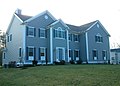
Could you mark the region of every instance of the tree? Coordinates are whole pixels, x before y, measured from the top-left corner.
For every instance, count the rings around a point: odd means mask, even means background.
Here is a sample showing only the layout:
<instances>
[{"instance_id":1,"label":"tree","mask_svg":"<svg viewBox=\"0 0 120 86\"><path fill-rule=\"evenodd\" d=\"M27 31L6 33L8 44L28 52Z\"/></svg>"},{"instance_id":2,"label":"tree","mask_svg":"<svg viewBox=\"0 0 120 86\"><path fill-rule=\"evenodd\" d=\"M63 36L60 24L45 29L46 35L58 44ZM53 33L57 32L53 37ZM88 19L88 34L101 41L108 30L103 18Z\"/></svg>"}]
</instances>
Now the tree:
<instances>
[{"instance_id":1,"label":"tree","mask_svg":"<svg viewBox=\"0 0 120 86\"><path fill-rule=\"evenodd\" d=\"M2 56L3 50L6 45L6 37L5 33L0 30L0 65L2 65Z\"/></svg>"}]
</instances>

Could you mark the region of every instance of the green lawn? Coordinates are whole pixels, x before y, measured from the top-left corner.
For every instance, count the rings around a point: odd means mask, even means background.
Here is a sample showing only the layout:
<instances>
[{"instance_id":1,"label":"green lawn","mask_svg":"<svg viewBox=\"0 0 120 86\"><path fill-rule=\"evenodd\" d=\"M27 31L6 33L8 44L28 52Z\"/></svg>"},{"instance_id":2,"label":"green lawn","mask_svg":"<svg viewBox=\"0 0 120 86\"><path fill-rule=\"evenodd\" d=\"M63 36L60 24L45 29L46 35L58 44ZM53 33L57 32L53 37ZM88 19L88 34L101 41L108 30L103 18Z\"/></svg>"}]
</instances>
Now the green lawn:
<instances>
[{"instance_id":1,"label":"green lawn","mask_svg":"<svg viewBox=\"0 0 120 86\"><path fill-rule=\"evenodd\" d=\"M3 68L0 68L0 86L120 86L120 65L61 65L57 66L53 65L54 66L46 66L28 67L27 69L15 68L11 68L7 69Z\"/></svg>"}]
</instances>

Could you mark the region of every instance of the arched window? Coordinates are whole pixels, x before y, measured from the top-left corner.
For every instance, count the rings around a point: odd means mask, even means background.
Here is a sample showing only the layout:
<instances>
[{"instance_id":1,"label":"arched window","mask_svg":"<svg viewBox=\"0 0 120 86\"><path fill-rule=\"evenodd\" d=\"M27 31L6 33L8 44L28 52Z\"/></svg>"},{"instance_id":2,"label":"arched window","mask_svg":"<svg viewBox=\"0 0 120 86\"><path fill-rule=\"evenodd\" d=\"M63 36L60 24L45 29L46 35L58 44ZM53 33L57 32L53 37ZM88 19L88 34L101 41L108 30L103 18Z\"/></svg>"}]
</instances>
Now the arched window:
<instances>
[{"instance_id":1,"label":"arched window","mask_svg":"<svg viewBox=\"0 0 120 86\"><path fill-rule=\"evenodd\" d=\"M55 29L55 33L53 34L55 34L55 38L64 38L65 40L66 31L65 33L65 29L64 31L61 27L57 27L59 28Z\"/></svg>"},{"instance_id":2,"label":"arched window","mask_svg":"<svg viewBox=\"0 0 120 86\"><path fill-rule=\"evenodd\" d=\"M95 37L95 42L102 43L103 41L103 37L98 33Z\"/></svg>"}]
</instances>

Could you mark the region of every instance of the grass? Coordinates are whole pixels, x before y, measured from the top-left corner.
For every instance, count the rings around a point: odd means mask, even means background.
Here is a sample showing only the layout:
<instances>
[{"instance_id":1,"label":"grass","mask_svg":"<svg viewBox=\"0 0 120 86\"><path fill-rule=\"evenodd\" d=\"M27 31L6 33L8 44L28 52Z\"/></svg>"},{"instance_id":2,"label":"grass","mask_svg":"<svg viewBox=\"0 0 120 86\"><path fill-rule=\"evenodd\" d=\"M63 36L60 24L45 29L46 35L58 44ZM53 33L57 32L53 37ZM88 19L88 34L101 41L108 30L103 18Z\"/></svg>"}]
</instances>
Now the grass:
<instances>
[{"instance_id":1,"label":"grass","mask_svg":"<svg viewBox=\"0 0 120 86\"><path fill-rule=\"evenodd\" d=\"M0 68L0 86L120 86L120 65L59 65L55 66L46 66L28 67L27 69L15 68L11 68L7 69L3 68Z\"/></svg>"}]
</instances>

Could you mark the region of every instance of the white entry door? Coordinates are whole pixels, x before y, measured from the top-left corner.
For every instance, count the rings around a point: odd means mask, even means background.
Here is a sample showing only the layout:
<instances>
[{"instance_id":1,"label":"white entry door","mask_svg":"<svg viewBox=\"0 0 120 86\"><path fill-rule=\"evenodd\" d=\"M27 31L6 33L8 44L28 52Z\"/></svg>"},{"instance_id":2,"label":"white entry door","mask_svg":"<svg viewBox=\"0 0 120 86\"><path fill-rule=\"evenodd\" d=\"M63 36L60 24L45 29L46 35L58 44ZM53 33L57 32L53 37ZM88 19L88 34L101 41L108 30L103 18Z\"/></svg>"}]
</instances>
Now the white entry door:
<instances>
[{"instance_id":1,"label":"white entry door","mask_svg":"<svg viewBox=\"0 0 120 86\"><path fill-rule=\"evenodd\" d=\"M57 47L56 50L56 61L65 60L65 48L61 47Z\"/></svg>"}]
</instances>

